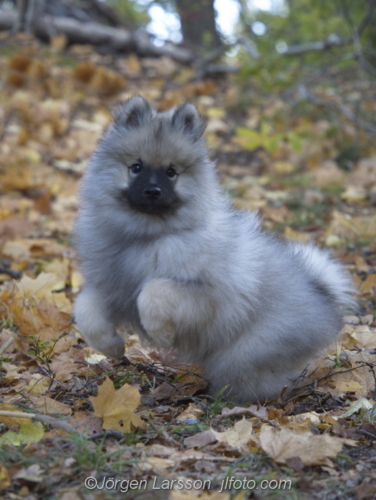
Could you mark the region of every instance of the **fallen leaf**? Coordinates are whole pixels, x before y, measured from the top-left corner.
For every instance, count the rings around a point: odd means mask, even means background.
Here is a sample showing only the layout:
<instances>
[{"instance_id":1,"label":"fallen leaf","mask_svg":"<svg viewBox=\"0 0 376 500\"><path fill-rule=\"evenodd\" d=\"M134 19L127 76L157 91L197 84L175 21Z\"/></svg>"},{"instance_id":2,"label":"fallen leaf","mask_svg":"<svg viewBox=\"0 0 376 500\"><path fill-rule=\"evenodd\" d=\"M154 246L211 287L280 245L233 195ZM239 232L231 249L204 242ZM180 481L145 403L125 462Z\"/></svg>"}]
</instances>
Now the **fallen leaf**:
<instances>
[{"instance_id":1,"label":"fallen leaf","mask_svg":"<svg viewBox=\"0 0 376 500\"><path fill-rule=\"evenodd\" d=\"M240 407L235 407L231 409L226 407L222 409L221 415L227 417L231 416L248 415L262 419L268 418L268 413L265 407L259 407L255 405L252 405L246 408Z\"/></svg>"},{"instance_id":2,"label":"fallen leaf","mask_svg":"<svg viewBox=\"0 0 376 500\"><path fill-rule=\"evenodd\" d=\"M21 425L27 425L31 423L29 418L9 416L0 415L0 422L6 426L6 427L12 431L18 431ZM19 408L17 406L3 403L0 403L0 411L6 411L19 412Z\"/></svg>"},{"instance_id":3,"label":"fallen leaf","mask_svg":"<svg viewBox=\"0 0 376 500\"><path fill-rule=\"evenodd\" d=\"M344 442L349 442L349 440L331 436L327 434L319 435L314 435L308 430L302 429L298 431L287 428L283 428L278 431L268 430L260 433L259 437L259 441L262 448L270 457L278 463L285 463L288 458L299 457L304 465L315 465L324 464L327 458L335 458L342 449Z\"/></svg>"},{"instance_id":4,"label":"fallen leaf","mask_svg":"<svg viewBox=\"0 0 376 500\"><path fill-rule=\"evenodd\" d=\"M243 419L236 423L234 427L223 432L218 432L211 429L198 433L193 436L189 437L184 440L184 444L189 448L195 447L200 448L216 442L223 443L233 448L243 450L247 449L247 444L252 438L252 422L243 418Z\"/></svg>"},{"instance_id":5,"label":"fallen leaf","mask_svg":"<svg viewBox=\"0 0 376 500\"><path fill-rule=\"evenodd\" d=\"M364 295L371 295L372 297L373 290L376 289L376 273L372 274L366 278L366 280L361 283L360 288L360 293Z\"/></svg>"},{"instance_id":6,"label":"fallen leaf","mask_svg":"<svg viewBox=\"0 0 376 500\"><path fill-rule=\"evenodd\" d=\"M353 392L358 397L366 396L374 390L375 382L372 367L374 360L374 356L366 351L342 351L341 356L345 359L352 369L346 368L340 368L335 370L330 376L319 382L317 390L320 392L327 392L336 397L341 395L346 392Z\"/></svg>"},{"instance_id":7,"label":"fallen leaf","mask_svg":"<svg viewBox=\"0 0 376 500\"><path fill-rule=\"evenodd\" d=\"M21 479L32 482L40 482L44 479L42 475L44 471L43 470L40 466L39 464L33 464L28 467L20 470L14 475L14 479Z\"/></svg>"},{"instance_id":8,"label":"fallen leaf","mask_svg":"<svg viewBox=\"0 0 376 500\"><path fill-rule=\"evenodd\" d=\"M187 448L201 448L210 444L217 442L217 438L216 433L213 429L209 429L191 436L184 439L184 443Z\"/></svg>"},{"instance_id":9,"label":"fallen leaf","mask_svg":"<svg viewBox=\"0 0 376 500\"><path fill-rule=\"evenodd\" d=\"M202 408L201 408L196 405L192 403L191 402L188 406L177 418L178 421L197 421L198 418L203 412Z\"/></svg>"},{"instance_id":10,"label":"fallen leaf","mask_svg":"<svg viewBox=\"0 0 376 500\"><path fill-rule=\"evenodd\" d=\"M94 407L94 415L103 418L103 428L111 430L118 430L122 432L129 432L131 429L131 425L135 427L143 427L144 425L139 415L135 414L134 411L140 404L140 397L139 390L135 387L128 384L123 385L120 389L115 390L113 383L110 379L106 378L105 382L98 388L98 397L89 397Z\"/></svg>"},{"instance_id":11,"label":"fallen leaf","mask_svg":"<svg viewBox=\"0 0 376 500\"><path fill-rule=\"evenodd\" d=\"M345 418L348 417L362 410L369 411L375 408L375 402L369 400L365 398L360 398L360 399L350 404L350 408L341 416Z\"/></svg>"},{"instance_id":12,"label":"fallen leaf","mask_svg":"<svg viewBox=\"0 0 376 500\"><path fill-rule=\"evenodd\" d=\"M0 491L1 491L5 490L11 486L11 482L10 477L8 471L5 467L1 466L0 467Z\"/></svg>"},{"instance_id":13,"label":"fallen leaf","mask_svg":"<svg viewBox=\"0 0 376 500\"><path fill-rule=\"evenodd\" d=\"M175 461L171 459L163 458L154 456L156 457L149 457L145 458L137 463L138 468L143 471L149 471L151 470L157 472L155 473L161 472L170 467L175 466Z\"/></svg>"},{"instance_id":14,"label":"fallen leaf","mask_svg":"<svg viewBox=\"0 0 376 500\"><path fill-rule=\"evenodd\" d=\"M44 431L41 426L30 423L26 424L21 424L18 432L9 431L4 434L0 437L0 444L4 445L9 444L16 446L23 444L38 442L42 439L44 435Z\"/></svg>"},{"instance_id":15,"label":"fallen leaf","mask_svg":"<svg viewBox=\"0 0 376 500\"><path fill-rule=\"evenodd\" d=\"M51 273L45 273L43 272L39 274L37 278L33 279L25 275L22 278L17 284L18 291L16 294L16 298L31 298L37 300L41 300L44 298L51 302L60 310L64 309L65 312L69 312L72 307L64 292L58 293L52 293L56 289L56 285L60 279Z\"/></svg>"},{"instance_id":16,"label":"fallen leaf","mask_svg":"<svg viewBox=\"0 0 376 500\"><path fill-rule=\"evenodd\" d=\"M31 396L30 398L32 405L35 409L37 413L42 413L50 415L54 414L69 415L72 413L72 409L67 405L61 402L55 400L46 396Z\"/></svg>"}]
</instances>

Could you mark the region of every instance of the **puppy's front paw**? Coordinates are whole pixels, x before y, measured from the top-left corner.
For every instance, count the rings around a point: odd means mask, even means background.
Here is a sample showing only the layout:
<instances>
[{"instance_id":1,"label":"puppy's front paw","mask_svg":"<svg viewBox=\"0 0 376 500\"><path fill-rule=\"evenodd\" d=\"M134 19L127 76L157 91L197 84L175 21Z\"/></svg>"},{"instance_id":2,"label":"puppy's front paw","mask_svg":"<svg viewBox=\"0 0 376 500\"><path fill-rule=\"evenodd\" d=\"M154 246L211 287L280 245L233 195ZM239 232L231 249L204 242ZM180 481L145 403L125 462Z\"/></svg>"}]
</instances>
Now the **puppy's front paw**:
<instances>
[{"instance_id":1,"label":"puppy's front paw","mask_svg":"<svg viewBox=\"0 0 376 500\"><path fill-rule=\"evenodd\" d=\"M101 309L101 302L95 291L88 289L84 289L78 297L75 304L75 315L77 326L87 343L92 347L109 357L116 358L123 357L125 348L124 341L116 332L114 325L105 319L104 315Z\"/></svg>"},{"instance_id":2,"label":"puppy's front paw","mask_svg":"<svg viewBox=\"0 0 376 500\"><path fill-rule=\"evenodd\" d=\"M171 348L173 343L176 331L176 325L173 317L174 305L174 300L176 300L176 292L172 284L169 280L155 279L147 283L143 288L138 297L137 302L141 323L152 340L157 345L164 348Z\"/></svg>"},{"instance_id":3,"label":"puppy's front paw","mask_svg":"<svg viewBox=\"0 0 376 500\"><path fill-rule=\"evenodd\" d=\"M125 346L124 341L120 336L116 334L117 335L107 336L105 341L103 344L100 342L96 344L99 346L93 346L97 349L104 353L107 357L114 358L121 358L124 354L125 350Z\"/></svg>"}]
</instances>

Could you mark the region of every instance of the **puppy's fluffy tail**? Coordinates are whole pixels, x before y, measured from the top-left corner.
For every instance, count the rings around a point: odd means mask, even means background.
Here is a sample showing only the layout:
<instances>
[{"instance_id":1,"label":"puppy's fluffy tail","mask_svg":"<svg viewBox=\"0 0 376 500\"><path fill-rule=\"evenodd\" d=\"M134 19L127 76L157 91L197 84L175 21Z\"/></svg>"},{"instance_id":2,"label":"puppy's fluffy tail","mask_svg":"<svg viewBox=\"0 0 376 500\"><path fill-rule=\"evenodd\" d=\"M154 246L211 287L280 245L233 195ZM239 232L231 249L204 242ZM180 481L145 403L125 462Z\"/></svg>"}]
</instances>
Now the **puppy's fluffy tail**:
<instances>
[{"instance_id":1,"label":"puppy's fluffy tail","mask_svg":"<svg viewBox=\"0 0 376 500\"><path fill-rule=\"evenodd\" d=\"M295 255L301 258L315 284L325 293L329 296L334 299L335 303L344 311L348 309L352 310L356 309L356 301L354 297L355 290L353 281L350 276L346 271L341 263L334 259L329 252L318 248L312 245L308 245L293 243L291 246Z\"/></svg>"}]
</instances>

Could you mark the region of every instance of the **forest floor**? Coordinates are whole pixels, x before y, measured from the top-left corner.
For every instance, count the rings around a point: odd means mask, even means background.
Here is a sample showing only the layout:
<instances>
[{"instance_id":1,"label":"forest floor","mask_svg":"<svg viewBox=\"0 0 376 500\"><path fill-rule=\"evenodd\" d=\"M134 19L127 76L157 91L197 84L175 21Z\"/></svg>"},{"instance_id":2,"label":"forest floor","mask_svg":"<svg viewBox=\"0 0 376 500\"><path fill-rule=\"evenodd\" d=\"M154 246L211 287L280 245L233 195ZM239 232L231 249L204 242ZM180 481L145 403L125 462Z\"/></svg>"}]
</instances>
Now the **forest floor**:
<instances>
[{"instance_id":1,"label":"forest floor","mask_svg":"<svg viewBox=\"0 0 376 500\"><path fill-rule=\"evenodd\" d=\"M26 36L8 39L2 34L0 62L0 410L0 496L6 500L46 498L68 500L105 498L190 500L271 499L371 499L376 497L376 402L375 383L376 321L376 145L373 139L349 122L333 124L323 109L303 115L278 96L260 96L244 74L195 81L193 69L165 59L140 59L133 54L122 58L98 55L88 46L64 48L64 39L57 37L50 46L42 46ZM260 211L265 229L299 241L312 241L331 250L349 269L358 289L359 310L345 317L345 325L334 346L308 369L302 388L296 393L262 405L235 406L207 392L207 385L196 367L172 366L166 354L140 345L135 335L128 336L126 356L121 362L104 358L86 345L72 322L72 305L82 281L70 236L78 206L77 190L84 168L117 104L134 94L141 94L160 110L191 100L207 119L206 137L225 189L230 193L237 208Z\"/></svg>"}]
</instances>

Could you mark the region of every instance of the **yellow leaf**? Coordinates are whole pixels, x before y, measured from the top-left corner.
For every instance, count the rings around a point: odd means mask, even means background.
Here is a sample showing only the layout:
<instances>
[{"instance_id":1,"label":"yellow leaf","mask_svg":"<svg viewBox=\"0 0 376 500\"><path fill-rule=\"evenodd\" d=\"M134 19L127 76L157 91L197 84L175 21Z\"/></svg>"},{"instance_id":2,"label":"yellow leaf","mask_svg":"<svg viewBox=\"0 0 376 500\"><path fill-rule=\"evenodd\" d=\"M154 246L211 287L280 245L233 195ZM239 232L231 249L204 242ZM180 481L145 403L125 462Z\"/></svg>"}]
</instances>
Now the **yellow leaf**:
<instances>
[{"instance_id":1,"label":"yellow leaf","mask_svg":"<svg viewBox=\"0 0 376 500\"><path fill-rule=\"evenodd\" d=\"M349 186L344 193L341 194L341 198L347 202L353 202L362 201L366 199L367 198L367 194L365 190L364 189L352 186Z\"/></svg>"},{"instance_id":2,"label":"yellow leaf","mask_svg":"<svg viewBox=\"0 0 376 500\"><path fill-rule=\"evenodd\" d=\"M68 44L68 40L66 35L64 34L60 34L53 36L50 40L50 44L55 50L59 51L63 51L67 45Z\"/></svg>"},{"instance_id":3,"label":"yellow leaf","mask_svg":"<svg viewBox=\"0 0 376 500\"><path fill-rule=\"evenodd\" d=\"M83 283L83 279L82 274L78 271L73 271L71 275L71 281L72 293L77 293L81 287Z\"/></svg>"},{"instance_id":4,"label":"yellow leaf","mask_svg":"<svg viewBox=\"0 0 376 500\"><path fill-rule=\"evenodd\" d=\"M0 467L0 491L4 490L10 487L11 485L10 477L9 476L8 471L5 467L1 466Z\"/></svg>"},{"instance_id":5,"label":"yellow leaf","mask_svg":"<svg viewBox=\"0 0 376 500\"><path fill-rule=\"evenodd\" d=\"M297 231L287 226L285 229L284 233L286 238L301 242L308 242L312 239L311 238L309 234Z\"/></svg>"},{"instance_id":6,"label":"yellow leaf","mask_svg":"<svg viewBox=\"0 0 376 500\"><path fill-rule=\"evenodd\" d=\"M366 280L362 282L360 288L360 292L363 294L372 294L372 292L375 287L376 290L376 273L369 276L368 276Z\"/></svg>"},{"instance_id":7,"label":"yellow leaf","mask_svg":"<svg viewBox=\"0 0 376 500\"><path fill-rule=\"evenodd\" d=\"M242 449L247 449L247 444L252 438L252 422L244 418L237 422L232 429L227 430L224 432L215 432L218 441L225 443L235 448Z\"/></svg>"},{"instance_id":8,"label":"yellow leaf","mask_svg":"<svg viewBox=\"0 0 376 500\"><path fill-rule=\"evenodd\" d=\"M22 444L29 443L39 442L43 438L44 434L43 428L39 426L34 424L29 423L27 424L21 424L20 427L19 432L8 431L0 437L0 444L11 444L17 446Z\"/></svg>"},{"instance_id":9,"label":"yellow leaf","mask_svg":"<svg viewBox=\"0 0 376 500\"><path fill-rule=\"evenodd\" d=\"M55 304L60 309L67 311L71 310L71 304L64 292L60 293L53 293L59 278L51 273L47 273L41 272L35 280L25 275L23 277L17 284L19 290L15 298L33 298L39 300L44 298Z\"/></svg>"},{"instance_id":10,"label":"yellow leaf","mask_svg":"<svg viewBox=\"0 0 376 500\"><path fill-rule=\"evenodd\" d=\"M0 422L4 424L9 429L13 431L18 431L20 426L21 425L30 423L30 419L28 418L9 416L0 415ZM13 405L6 404L4 403L0 403L0 411L9 411L18 412L19 408Z\"/></svg>"},{"instance_id":11,"label":"yellow leaf","mask_svg":"<svg viewBox=\"0 0 376 500\"><path fill-rule=\"evenodd\" d=\"M48 263L44 268L45 272L49 273L53 273L56 277L55 290L60 290L64 289L67 281L68 281L69 269L69 261L66 257L65 259L56 259Z\"/></svg>"},{"instance_id":12,"label":"yellow leaf","mask_svg":"<svg viewBox=\"0 0 376 500\"><path fill-rule=\"evenodd\" d=\"M35 395L40 395L45 393L48 389L51 384L50 378L46 376L38 375L38 378L31 380L25 388L25 392L27 392L28 396Z\"/></svg>"},{"instance_id":13,"label":"yellow leaf","mask_svg":"<svg viewBox=\"0 0 376 500\"><path fill-rule=\"evenodd\" d=\"M156 457L148 457L141 461L137 465L139 469L145 471L152 470L156 472L161 472L166 469L175 465L176 465L175 461L171 459Z\"/></svg>"},{"instance_id":14,"label":"yellow leaf","mask_svg":"<svg viewBox=\"0 0 376 500\"><path fill-rule=\"evenodd\" d=\"M286 161L277 161L273 163L274 170L278 173L289 173L293 172L296 168L296 164L295 166L293 163Z\"/></svg>"},{"instance_id":15,"label":"yellow leaf","mask_svg":"<svg viewBox=\"0 0 376 500\"><path fill-rule=\"evenodd\" d=\"M98 388L98 396L90 398L95 411L93 415L103 418L103 428L110 430L118 430L122 432L129 432L132 424L135 427L143 427L143 423L139 415L135 414L134 411L140 404L140 394L136 387L126 384L118 390L115 390L114 386L111 380L106 378L105 382Z\"/></svg>"},{"instance_id":16,"label":"yellow leaf","mask_svg":"<svg viewBox=\"0 0 376 500\"><path fill-rule=\"evenodd\" d=\"M316 425L320 423L320 414L314 411L311 412L303 413L296 415L287 416L287 420L289 423L298 424L302 424L307 426Z\"/></svg>"}]
</instances>

